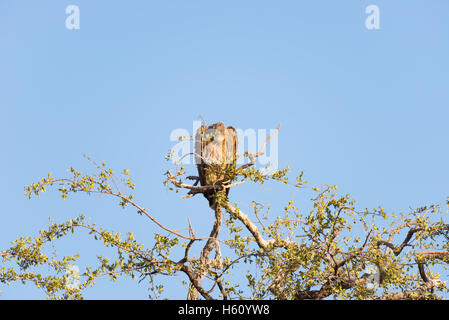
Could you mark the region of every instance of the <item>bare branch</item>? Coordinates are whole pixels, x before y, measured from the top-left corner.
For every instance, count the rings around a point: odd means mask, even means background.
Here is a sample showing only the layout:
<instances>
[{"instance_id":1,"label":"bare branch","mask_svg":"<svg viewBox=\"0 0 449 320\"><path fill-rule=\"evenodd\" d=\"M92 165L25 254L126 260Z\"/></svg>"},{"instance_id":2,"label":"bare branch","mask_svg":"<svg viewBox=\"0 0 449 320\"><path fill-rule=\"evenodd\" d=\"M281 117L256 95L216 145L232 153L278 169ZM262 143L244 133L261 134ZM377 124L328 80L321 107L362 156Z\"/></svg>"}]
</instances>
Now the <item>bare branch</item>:
<instances>
[{"instance_id":1,"label":"bare branch","mask_svg":"<svg viewBox=\"0 0 449 320\"><path fill-rule=\"evenodd\" d=\"M223 205L226 211L239 220L244 224L247 229L254 237L256 242L261 249L268 249L272 247L280 247L287 248L293 246L298 246L298 243L287 240L273 239L268 240L264 240L257 226L251 221L247 215L243 213L240 209L234 207L227 201L223 201Z\"/></svg>"},{"instance_id":2,"label":"bare branch","mask_svg":"<svg viewBox=\"0 0 449 320\"><path fill-rule=\"evenodd\" d=\"M116 192L103 190L85 189L79 188L78 191L89 193L107 194L121 199L124 203L128 203L137 209L139 213L142 213L155 223L160 227L165 230L171 233L184 239L191 240L193 239L198 240L202 240L207 238L191 238L193 237L183 235L167 227L160 223L157 219L150 215L146 209L140 206L135 202L128 197ZM75 184L75 181L68 179L61 179L52 181L50 184L68 185Z\"/></svg>"},{"instance_id":3,"label":"bare branch","mask_svg":"<svg viewBox=\"0 0 449 320\"><path fill-rule=\"evenodd\" d=\"M416 260L418 264L418 268L420 275L422 279L425 283L429 282L431 279L428 278L426 274L424 269L425 263L425 261L435 259L446 261L449 256L449 252L445 252L431 251L426 250L420 252L416 254Z\"/></svg>"},{"instance_id":4,"label":"bare branch","mask_svg":"<svg viewBox=\"0 0 449 320\"><path fill-rule=\"evenodd\" d=\"M434 294L430 291L436 288L445 288L445 283L438 279L432 279L427 281L416 290L405 291L401 292L394 293L390 293L380 297L379 300L405 300L405 299L409 300L414 299L414 300L423 299L442 300L442 298Z\"/></svg>"},{"instance_id":5,"label":"bare branch","mask_svg":"<svg viewBox=\"0 0 449 320\"><path fill-rule=\"evenodd\" d=\"M182 197L185 198L189 198L199 193L204 193L213 190L222 190L227 189L244 183L245 181L241 181L229 184L225 184L219 183L215 185L200 186L187 184L180 181L181 180L176 180L177 175L172 175L170 171L170 170L166 172L166 173L168 180L174 185L179 188L189 189L190 190L188 194Z\"/></svg>"},{"instance_id":6,"label":"bare branch","mask_svg":"<svg viewBox=\"0 0 449 320\"><path fill-rule=\"evenodd\" d=\"M256 160L256 158L264 154L264 153L266 146L273 136L275 136L278 132L281 126L281 123L280 123L277 128L275 132L268 137L261 148L258 153L251 155L250 153L248 156L250 160L250 163L240 166L237 170L241 170L251 166L255 164Z\"/></svg>"},{"instance_id":7,"label":"bare branch","mask_svg":"<svg viewBox=\"0 0 449 320\"><path fill-rule=\"evenodd\" d=\"M198 296L197 292L199 292L207 299L205 295L198 288L205 276L212 266L209 262L209 256L213 249L216 249L218 255L219 251L217 238L220 230L222 219L222 208L218 205L214 208L215 218L214 224L207 242L201 251L199 262L199 267L189 278L191 277L195 279L196 285L192 281L192 285L190 287L187 298L189 300L197 300ZM205 290L204 293L208 294Z\"/></svg>"}]
</instances>

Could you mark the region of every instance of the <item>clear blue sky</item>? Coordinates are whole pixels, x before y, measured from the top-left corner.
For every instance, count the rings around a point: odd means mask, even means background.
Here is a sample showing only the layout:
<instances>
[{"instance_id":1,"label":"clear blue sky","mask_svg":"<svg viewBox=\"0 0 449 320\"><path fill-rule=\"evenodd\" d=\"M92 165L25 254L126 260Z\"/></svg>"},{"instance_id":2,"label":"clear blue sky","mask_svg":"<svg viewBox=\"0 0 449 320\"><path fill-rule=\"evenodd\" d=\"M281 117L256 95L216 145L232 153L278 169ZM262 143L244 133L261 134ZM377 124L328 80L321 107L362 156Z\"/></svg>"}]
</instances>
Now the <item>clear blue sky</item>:
<instances>
[{"instance_id":1,"label":"clear blue sky","mask_svg":"<svg viewBox=\"0 0 449 320\"><path fill-rule=\"evenodd\" d=\"M270 129L283 122L279 137L279 166L290 165L294 172L305 171L309 185L337 184L341 193L350 193L362 208L382 205L390 212L443 201L449 194L448 146L449 130L449 0L269 1L257 0L237 1L176 0L162 1L110 1L90 0L26 1L0 0L0 113L1 173L0 248L5 248L20 235L34 235L48 224L48 216L62 222L83 213L99 224L118 232L133 231L138 240L151 244L155 226L130 210L121 210L113 200L79 194L64 202L54 190L37 199L26 200L22 188L50 172L57 176L65 175L68 167L90 168L82 153L100 161L105 160L114 170L129 168L137 186L136 199L164 223L174 228L184 228L189 217L198 234L206 234L212 222L206 200L200 197L185 200L163 188L163 173L170 167L163 157L173 144L168 137L174 128L189 128L201 116L209 123L221 121L239 128ZM251 199L281 208L289 198L301 198L297 191L284 187L244 185L231 191L231 200L240 202L245 211ZM102 299L117 298L146 299L146 287L130 279L115 283L105 280L86 292L85 297ZM61 255L80 253L79 268L94 263L96 253L109 254L87 236L82 234L57 243L54 249ZM0 286L1 298L44 298L42 291L29 286ZM80 7L80 30L67 30L65 9L70 3ZM380 30L367 30L365 8L373 4L380 8ZM178 286L183 276L167 286L167 297L184 299L185 293Z\"/></svg>"}]
</instances>

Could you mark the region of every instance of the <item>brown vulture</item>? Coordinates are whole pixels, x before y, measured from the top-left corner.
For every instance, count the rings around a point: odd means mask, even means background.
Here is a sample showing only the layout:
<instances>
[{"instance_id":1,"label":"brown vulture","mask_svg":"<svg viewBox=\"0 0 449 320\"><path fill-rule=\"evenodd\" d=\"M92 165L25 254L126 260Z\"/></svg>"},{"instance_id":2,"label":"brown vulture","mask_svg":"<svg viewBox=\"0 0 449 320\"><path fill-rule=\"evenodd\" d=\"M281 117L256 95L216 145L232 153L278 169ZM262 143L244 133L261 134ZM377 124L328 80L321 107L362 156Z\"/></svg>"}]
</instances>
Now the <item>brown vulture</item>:
<instances>
[{"instance_id":1,"label":"brown vulture","mask_svg":"<svg viewBox=\"0 0 449 320\"><path fill-rule=\"evenodd\" d=\"M229 193L229 187L223 192L219 187L224 184L231 182L233 170L228 170L236 167L237 137L236 131L232 126L226 127L222 122L218 122L207 127L203 125L197 130L195 138L195 158L199 175L198 180L202 186L217 186L217 189L205 191L203 194L208 201L211 208L215 210L216 197L223 194L227 197Z\"/></svg>"}]
</instances>

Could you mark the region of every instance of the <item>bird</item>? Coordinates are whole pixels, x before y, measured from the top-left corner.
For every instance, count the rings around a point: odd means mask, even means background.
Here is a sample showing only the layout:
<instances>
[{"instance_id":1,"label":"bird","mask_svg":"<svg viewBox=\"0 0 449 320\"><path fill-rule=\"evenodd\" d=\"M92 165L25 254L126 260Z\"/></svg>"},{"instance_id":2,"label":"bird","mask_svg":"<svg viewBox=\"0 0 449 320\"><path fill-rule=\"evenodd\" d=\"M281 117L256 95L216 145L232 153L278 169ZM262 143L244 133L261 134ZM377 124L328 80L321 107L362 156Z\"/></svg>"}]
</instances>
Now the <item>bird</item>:
<instances>
[{"instance_id":1,"label":"bird","mask_svg":"<svg viewBox=\"0 0 449 320\"><path fill-rule=\"evenodd\" d=\"M204 197L208 200L210 208L215 209L217 202L217 197L224 193L220 187L224 184L230 182L233 169L235 169L236 163L237 146L238 142L236 130L231 126L226 127L223 122L218 122L207 126L203 124L197 131L195 137L195 161L197 165L198 175L198 180L201 186L216 186L216 189L208 190L203 192ZM224 195L227 197L229 193L229 188L226 188Z\"/></svg>"}]
</instances>

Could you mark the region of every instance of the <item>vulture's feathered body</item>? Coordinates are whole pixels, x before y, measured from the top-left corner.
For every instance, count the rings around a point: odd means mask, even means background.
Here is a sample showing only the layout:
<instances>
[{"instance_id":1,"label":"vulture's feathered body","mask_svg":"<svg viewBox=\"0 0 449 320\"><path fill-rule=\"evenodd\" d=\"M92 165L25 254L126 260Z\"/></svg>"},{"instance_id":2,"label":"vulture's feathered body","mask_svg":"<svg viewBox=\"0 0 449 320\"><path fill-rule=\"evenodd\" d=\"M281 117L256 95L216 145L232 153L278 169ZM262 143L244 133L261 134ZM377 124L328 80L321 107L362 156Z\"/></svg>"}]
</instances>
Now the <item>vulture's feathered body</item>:
<instances>
[{"instance_id":1,"label":"vulture's feathered body","mask_svg":"<svg viewBox=\"0 0 449 320\"><path fill-rule=\"evenodd\" d=\"M231 168L235 168L236 163L237 141L237 135L234 127L226 127L222 122L218 122L207 127L203 125L198 130L195 139L195 157L201 186L219 186L230 181L229 173ZM211 208L215 208L216 198L222 190L211 190L203 193L208 201ZM224 193L227 196L229 192L229 188L227 188Z\"/></svg>"}]
</instances>

